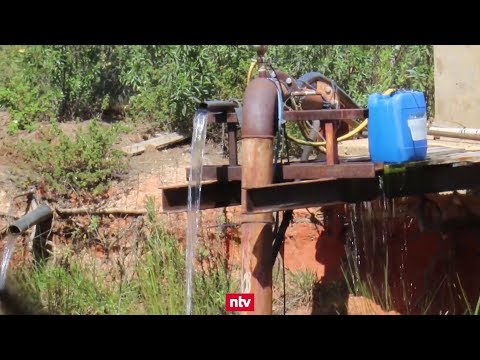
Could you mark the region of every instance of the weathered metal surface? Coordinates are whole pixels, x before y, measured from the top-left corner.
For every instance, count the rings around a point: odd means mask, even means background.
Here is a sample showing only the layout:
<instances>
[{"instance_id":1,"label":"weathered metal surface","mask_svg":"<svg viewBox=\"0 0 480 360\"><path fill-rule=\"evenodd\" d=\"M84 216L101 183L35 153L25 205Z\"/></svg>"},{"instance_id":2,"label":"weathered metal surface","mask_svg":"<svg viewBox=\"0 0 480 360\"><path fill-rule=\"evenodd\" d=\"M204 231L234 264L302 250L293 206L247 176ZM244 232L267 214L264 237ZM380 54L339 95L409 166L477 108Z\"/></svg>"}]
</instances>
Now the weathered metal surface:
<instances>
[{"instance_id":1,"label":"weathered metal surface","mask_svg":"<svg viewBox=\"0 0 480 360\"><path fill-rule=\"evenodd\" d=\"M250 82L246 89L244 97L243 108L242 139L247 138L269 138L273 139L274 133L274 127L277 98L277 89L273 82L267 79L261 78L257 78Z\"/></svg>"},{"instance_id":2,"label":"weathered metal surface","mask_svg":"<svg viewBox=\"0 0 480 360\"><path fill-rule=\"evenodd\" d=\"M229 164L233 166L238 164L237 145L237 126L238 125L229 123L227 126L228 128L228 138L229 160Z\"/></svg>"},{"instance_id":3,"label":"weathered metal surface","mask_svg":"<svg viewBox=\"0 0 480 360\"><path fill-rule=\"evenodd\" d=\"M200 209L207 209L240 205L241 199L241 186L240 181L233 181L228 183L214 182L203 183L202 187L200 203ZM164 212L179 212L186 211L188 206L188 185L183 185L177 186L166 187L162 189L162 208Z\"/></svg>"},{"instance_id":4,"label":"weathered metal surface","mask_svg":"<svg viewBox=\"0 0 480 360\"><path fill-rule=\"evenodd\" d=\"M375 177L375 171L382 170L384 164L375 164L371 162L344 164L338 164L333 166L322 163L300 163L281 164L277 165L277 170L278 176L274 182L281 182L287 180L293 180L297 179L304 180L309 180L325 178L371 178ZM221 182L234 181L241 181L241 166L217 165L208 165L203 167L202 175L204 181L213 180ZM186 167L186 178L188 179L190 169Z\"/></svg>"},{"instance_id":5,"label":"weathered metal surface","mask_svg":"<svg viewBox=\"0 0 480 360\"><path fill-rule=\"evenodd\" d=\"M328 165L333 165L338 164L339 160L338 149L338 143L336 138L335 125L333 121L326 121L322 126L324 130L326 143L326 161Z\"/></svg>"},{"instance_id":6,"label":"weathered metal surface","mask_svg":"<svg viewBox=\"0 0 480 360\"><path fill-rule=\"evenodd\" d=\"M201 104L200 103L200 107L204 107L205 108L210 112L214 113L223 112L232 112L238 105L237 103L233 101L213 100L211 101L207 101Z\"/></svg>"},{"instance_id":7,"label":"weathered metal surface","mask_svg":"<svg viewBox=\"0 0 480 360\"><path fill-rule=\"evenodd\" d=\"M271 183L273 175L273 148L274 126L277 101L277 88L272 81L260 77L252 81L248 85L244 95L242 118L242 177L241 182L243 186L263 186ZM260 214L243 214L241 219L242 275L241 293L253 293L255 301L255 306L253 312L247 314L268 315L272 314L272 268L271 264L273 236L272 230L273 216L270 212ZM242 188L241 193L242 209L245 202L245 192ZM260 64L259 76L264 76L260 71L264 66Z\"/></svg>"},{"instance_id":8,"label":"weathered metal surface","mask_svg":"<svg viewBox=\"0 0 480 360\"><path fill-rule=\"evenodd\" d=\"M210 112L208 113L208 117L207 119L208 123L228 123L237 124L238 120L237 115L233 112L223 113L225 112L216 113Z\"/></svg>"},{"instance_id":9,"label":"weathered metal surface","mask_svg":"<svg viewBox=\"0 0 480 360\"><path fill-rule=\"evenodd\" d=\"M331 173L331 178L293 183L275 184L265 187L265 192L260 188L246 189L248 211L266 210L281 210L325 205L329 203L368 201L374 193L381 196L381 190L377 178L362 178L372 175L372 169L367 167L373 166L373 170L382 172L383 164L341 164L333 166L312 166L308 163L302 163L281 166L279 172L284 180L293 180L301 174L306 177L326 177ZM383 182L383 189L387 197L396 197L473 188L480 186L480 161L480 157L465 156L461 153L456 156L457 162L442 164L423 164L415 163L405 164L385 175ZM241 168L224 166L206 166L203 173L213 178L217 175L219 182L214 182L209 191L207 186L202 187L202 209L235 205L240 204L240 181L226 181L241 178ZM164 190L164 211L185 211L187 207L188 186ZM343 175L351 177L356 176L361 178L343 179L334 179ZM472 160L479 161L475 164ZM296 186L292 184L301 184Z\"/></svg>"},{"instance_id":10,"label":"weathered metal surface","mask_svg":"<svg viewBox=\"0 0 480 360\"><path fill-rule=\"evenodd\" d=\"M260 187L246 189L245 207L248 212L259 213L327 205L339 203L363 201L372 200L378 196L378 179L341 179L327 178L320 180L312 180L269 185Z\"/></svg>"},{"instance_id":11,"label":"weathered metal surface","mask_svg":"<svg viewBox=\"0 0 480 360\"><path fill-rule=\"evenodd\" d=\"M337 203L349 203L361 201L369 201L383 194L389 198L474 188L480 186L480 164L468 163L456 163L452 164L415 166L392 167L383 176L381 188L378 179L329 179L286 183L246 189L246 202L245 207L248 212L258 212L282 210L327 205Z\"/></svg>"},{"instance_id":12,"label":"weathered metal surface","mask_svg":"<svg viewBox=\"0 0 480 360\"><path fill-rule=\"evenodd\" d=\"M284 111L284 121L302 121L325 120L342 120L363 119L368 117L368 109L328 109L324 110L310 110L288 111ZM208 115L208 123L238 123L237 115L233 112L223 113L214 113L210 112ZM273 83L270 82L273 87Z\"/></svg>"},{"instance_id":13,"label":"weathered metal surface","mask_svg":"<svg viewBox=\"0 0 480 360\"><path fill-rule=\"evenodd\" d=\"M309 110L322 109L324 102L324 98L320 95L310 95L304 97L301 102L301 106L303 110Z\"/></svg>"},{"instance_id":14,"label":"weathered metal surface","mask_svg":"<svg viewBox=\"0 0 480 360\"><path fill-rule=\"evenodd\" d=\"M368 109L328 109L326 110L310 110L288 111L284 111L284 120L289 121L302 121L325 120L344 120L359 119L363 119L368 117Z\"/></svg>"}]
</instances>

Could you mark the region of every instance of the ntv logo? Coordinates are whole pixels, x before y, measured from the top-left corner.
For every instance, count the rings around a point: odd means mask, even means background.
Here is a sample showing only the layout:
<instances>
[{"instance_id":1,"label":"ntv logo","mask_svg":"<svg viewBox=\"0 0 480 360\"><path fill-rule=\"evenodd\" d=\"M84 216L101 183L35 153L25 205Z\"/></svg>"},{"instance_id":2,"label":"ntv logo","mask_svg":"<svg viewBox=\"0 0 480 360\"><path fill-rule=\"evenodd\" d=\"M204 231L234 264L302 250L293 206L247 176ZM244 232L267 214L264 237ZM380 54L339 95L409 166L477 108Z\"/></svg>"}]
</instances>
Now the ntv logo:
<instances>
[{"instance_id":1,"label":"ntv logo","mask_svg":"<svg viewBox=\"0 0 480 360\"><path fill-rule=\"evenodd\" d=\"M226 294L226 304L225 311L254 311L254 294L249 294L234 293L230 294Z\"/></svg>"}]
</instances>

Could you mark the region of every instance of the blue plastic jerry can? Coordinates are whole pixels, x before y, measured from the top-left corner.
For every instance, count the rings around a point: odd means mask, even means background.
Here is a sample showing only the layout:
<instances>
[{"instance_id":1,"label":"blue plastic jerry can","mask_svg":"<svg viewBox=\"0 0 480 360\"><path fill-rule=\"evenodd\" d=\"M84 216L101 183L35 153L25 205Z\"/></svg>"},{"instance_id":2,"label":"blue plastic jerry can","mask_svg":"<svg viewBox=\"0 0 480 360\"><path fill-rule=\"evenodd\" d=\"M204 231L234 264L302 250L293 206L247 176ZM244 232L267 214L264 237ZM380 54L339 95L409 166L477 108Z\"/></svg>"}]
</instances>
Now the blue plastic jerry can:
<instances>
[{"instance_id":1,"label":"blue plastic jerry can","mask_svg":"<svg viewBox=\"0 0 480 360\"><path fill-rule=\"evenodd\" d=\"M398 90L388 95L384 95L376 93L369 96L368 101L369 119L368 117L368 140L370 156L373 162L397 163L422 160L426 159L427 151L427 117L425 97L422 92L407 90Z\"/></svg>"}]
</instances>

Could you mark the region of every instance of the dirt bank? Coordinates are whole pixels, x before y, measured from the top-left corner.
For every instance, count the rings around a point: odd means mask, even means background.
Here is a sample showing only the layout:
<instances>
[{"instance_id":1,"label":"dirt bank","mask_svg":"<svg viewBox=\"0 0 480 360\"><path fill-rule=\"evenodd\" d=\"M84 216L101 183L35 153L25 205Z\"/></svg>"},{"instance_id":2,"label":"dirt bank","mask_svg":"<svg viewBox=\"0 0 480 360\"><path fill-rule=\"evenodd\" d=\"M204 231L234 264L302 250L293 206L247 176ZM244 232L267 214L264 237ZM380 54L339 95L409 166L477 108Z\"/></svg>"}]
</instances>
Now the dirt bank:
<instances>
[{"instance_id":1,"label":"dirt bank","mask_svg":"<svg viewBox=\"0 0 480 360\"><path fill-rule=\"evenodd\" d=\"M388 231L379 206L373 219L364 214L367 225L356 224L356 240L358 273L380 289L385 288L384 264L388 258L389 272L387 280L390 290L388 295L381 289L377 295L379 299L387 299L388 304L381 304L390 310L402 313L422 313L426 308L428 313L461 313L465 310L464 292L472 303L478 298L480 286L479 267L480 245L478 238L480 207L475 196L433 195L425 214L419 216L419 199L413 198L397 202L395 213L388 218ZM318 208L294 210L294 219L286 234L285 244L282 252L286 268L292 271L308 271L314 273L318 281L328 284L344 281L344 262L353 238L349 232L351 207L335 207L337 223L332 231L325 231L323 210ZM160 187L187 182L185 168L189 166L190 148L187 144L162 150L150 149L143 154L129 158L129 171L122 179L115 181L105 197L96 200L106 207L129 210L144 210L148 199L152 198L157 207L161 207ZM204 239L221 242L225 256L230 264L238 266L240 262L240 207L202 211L201 224ZM29 170L19 159L12 146L17 139L5 134L7 115L0 112L0 215L7 213L12 197L24 189L23 179ZM101 216L98 241L89 248L104 267L114 263L117 249L129 247L135 238L138 224L129 216ZM72 246L66 234L74 230L88 231L92 219L88 216L74 216L67 220L58 219L54 231L53 242L58 248ZM351 296L342 296L349 313L387 313L361 296ZM175 214L159 214L160 218L181 243L185 240L185 213ZM228 162L218 145L208 142L205 153L205 164L224 164ZM123 136L116 146L133 143L152 135L146 126ZM342 154L362 155L366 145L356 141L341 145ZM28 249L24 241L14 254L13 267L28 258ZM315 313L313 301L289 313ZM22 215L26 203L21 198L13 209L16 216ZM80 198L73 197L63 206L80 207L85 205ZM65 131L74 134L76 124L62 124ZM0 216L0 228L8 222L6 216ZM33 139L40 135L35 132L27 135ZM4 244L0 240L0 251Z\"/></svg>"}]
</instances>

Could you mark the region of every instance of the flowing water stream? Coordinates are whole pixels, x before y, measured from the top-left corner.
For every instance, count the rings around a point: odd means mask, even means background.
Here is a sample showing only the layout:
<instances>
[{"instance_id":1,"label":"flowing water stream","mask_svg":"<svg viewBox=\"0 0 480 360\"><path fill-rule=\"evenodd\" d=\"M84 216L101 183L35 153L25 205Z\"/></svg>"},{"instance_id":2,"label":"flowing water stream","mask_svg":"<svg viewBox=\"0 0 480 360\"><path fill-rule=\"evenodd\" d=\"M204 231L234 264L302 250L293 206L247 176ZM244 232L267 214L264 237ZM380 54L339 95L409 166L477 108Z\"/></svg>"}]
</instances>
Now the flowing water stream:
<instances>
[{"instance_id":1,"label":"flowing water stream","mask_svg":"<svg viewBox=\"0 0 480 360\"><path fill-rule=\"evenodd\" d=\"M195 115L191 146L191 161L189 178L188 197L187 231L186 240L186 315L192 314L192 301L194 278L194 266L196 251L200 210L201 185L204 150L205 146L208 112L204 109L199 109Z\"/></svg>"},{"instance_id":2,"label":"flowing water stream","mask_svg":"<svg viewBox=\"0 0 480 360\"><path fill-rule=\"evenodd\" d=\"M7 273L11 257L15 248L15 245L17 240L18 234L8 234L5 240L6 242L2 256L0 267L0 291L4 290Z\"/></svg>"}]
</instances>

